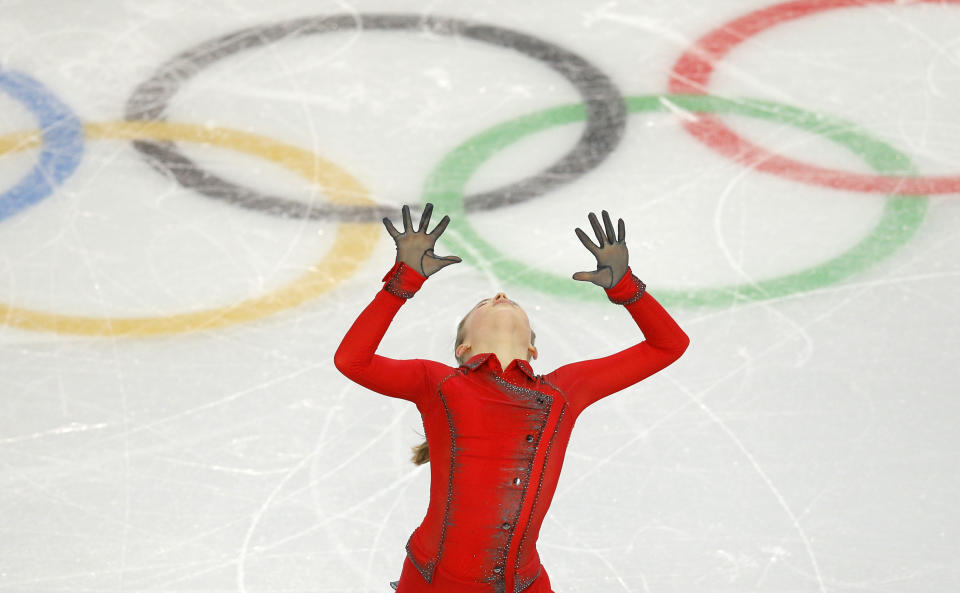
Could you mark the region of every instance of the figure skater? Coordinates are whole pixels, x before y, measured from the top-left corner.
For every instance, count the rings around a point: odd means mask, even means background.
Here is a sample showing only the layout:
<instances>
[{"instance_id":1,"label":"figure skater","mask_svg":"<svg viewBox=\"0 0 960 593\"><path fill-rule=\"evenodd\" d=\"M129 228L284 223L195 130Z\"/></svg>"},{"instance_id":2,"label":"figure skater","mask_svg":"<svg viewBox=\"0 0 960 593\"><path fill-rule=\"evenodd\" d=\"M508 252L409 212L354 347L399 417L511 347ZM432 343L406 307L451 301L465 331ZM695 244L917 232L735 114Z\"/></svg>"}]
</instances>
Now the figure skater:
<instances>
[{"instance_id":1,"label":"figure skater","mask_svg":"<svg viewBox=\"0 0 960 593\"><path fill-rule=\"evenodd\" d=\"M375 354L386 331L401 306L419 290L426 279L444 267L462 261L456 256L438 257L432 249L451 219L447 215L427 234L433 204L428 202L414 231L408 205L402 207L403 233L398 232L388 218L382 219L397 248L396 262L383 278L384 285L348 330L335 354L335 365L347 378L377 393L414 402L422 417L426 440L415 463L426 462L428 446L431 469L430 497L425 518L408 538L400 579L389 584L400 593L554 593L536 548L539 531L555 491L568 441L577 416L592 403L628 387L666 367L683 355L690 339L630 270L623 219L619 219L617 233L606 210L602 211L605 229L592 211L588 216L599 244L594 244L580 228L574 229L581 242L597 259L597 270L573 273L573 280L588 281L603 287L610 302L624 305L646 339L610 356L566 364L545 375L534 374L529 361L537 356L533 333L525 311L502 291L479 302L461 321L455 346L456 368L427 359L398 360Z\"/></svg>"}]
</instances>

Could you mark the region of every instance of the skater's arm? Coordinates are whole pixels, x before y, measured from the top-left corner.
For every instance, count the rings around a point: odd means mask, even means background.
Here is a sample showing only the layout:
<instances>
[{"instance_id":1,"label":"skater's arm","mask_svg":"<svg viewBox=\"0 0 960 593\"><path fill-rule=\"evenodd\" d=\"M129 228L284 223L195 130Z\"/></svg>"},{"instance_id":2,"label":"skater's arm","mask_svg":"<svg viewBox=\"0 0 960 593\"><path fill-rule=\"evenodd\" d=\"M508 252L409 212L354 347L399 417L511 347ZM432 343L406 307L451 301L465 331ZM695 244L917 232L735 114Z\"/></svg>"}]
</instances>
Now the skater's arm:
<instances>
[{"instance_id":1,"label":"skater's arm","mask_svg":"<svg viewBox=\"0 0 960 593\"><path fill-rule=\"evenodd\" d=\"M387 396L402 398L419 404L426 390L427 370L423 359L400 360L378 355L376 351L389 326L402 305L421 287L426 278L401 262L397 262L383 278L384 286L356 319L343 338L334 356L334 362L337 369L348 378L362 386Z\"/></svg>"},{"instance_id":2,"label":"skater's arm","mask_svg":"<svg viewBox=\"0 0 960 593\"><path fill-rule=\"evenodd\" d=\"M406 399L420 405L429 392L430 367L445 367L440 363L422 359L399 360L377 355L376 351L387 329L404 302L413 297L428 277L445 266L459 262L461 258L454 256L439 257L433 251L434 244L450 221L445 215L430 234L426 232L433 206L429 202L424 209L418 229L414 230L408 206L402 208L404 232L400 234L387 217L383 222L397 246L397 257L394 265L383 278L384 286L354 322L344 337L334 356L334 362L337 369L354 382L384 395Z\"/></svg>"},{"instance_id":3,"label":"skater's arm","mask_svg":"<svg viewBox=\"0 0 960 593\"><path fill-rule=\"evenodd\" d=\"M545 377L565 391L572 404L579 412L598 400L628 387L667 367L681 356L689 344L689 338L676 322L645 288L628 267L625 275L615 287L604 290L612 303L622 303L646 339L632 346L606 357L581 361L562 366Z\"/></svg>"},{"instance_id":4,"label":"skater's arm","mask_svg":"<svg viewBox=\"0 0 960 593\"><path fill-rule=\"evenodd\" d=\"M646 293L645 286L632 272L628 264L629 256L625 240L625 226L622 218L618 222L618 229L614 228L608 213L603 210L603 227L593 212L588 215L598 241L595 245L580 228L574 230L583 244L597 259L597 270L576 272L572 279L591 282L604 288L610 301L625 307L646 339L631 347L603 358L586 360L563 366L544 377L564 391L577 413L596 401L640 381L664 368L680 357L689 344L689 337L651 295Z\"/></svg>"}]
</instances>

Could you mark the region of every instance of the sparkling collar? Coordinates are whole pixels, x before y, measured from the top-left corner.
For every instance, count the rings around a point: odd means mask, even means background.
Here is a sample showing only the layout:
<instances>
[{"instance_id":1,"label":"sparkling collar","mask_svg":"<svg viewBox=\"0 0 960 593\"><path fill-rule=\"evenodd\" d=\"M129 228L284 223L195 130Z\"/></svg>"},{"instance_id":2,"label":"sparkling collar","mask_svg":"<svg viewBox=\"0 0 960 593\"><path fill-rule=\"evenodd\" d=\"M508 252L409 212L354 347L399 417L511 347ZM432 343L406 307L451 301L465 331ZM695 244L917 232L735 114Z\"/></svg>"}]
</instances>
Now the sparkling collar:
<instances>
[{"instance_id":1,"label":"sparkling collar","mask_svg":"<svg viewBox=\"0 0 960 593\"><path fill-rule=\"evenodd\" d=\"M513 360L508 364L506 369L503 369L501 364L495 353L489 352L475 355L461 366L474 370L486 363L493 368L493 370L499 374L503 374L510 371L516 366L531 379L537 378L530 365L526 360L517 358Z\"/></svg>"}]
</instances>

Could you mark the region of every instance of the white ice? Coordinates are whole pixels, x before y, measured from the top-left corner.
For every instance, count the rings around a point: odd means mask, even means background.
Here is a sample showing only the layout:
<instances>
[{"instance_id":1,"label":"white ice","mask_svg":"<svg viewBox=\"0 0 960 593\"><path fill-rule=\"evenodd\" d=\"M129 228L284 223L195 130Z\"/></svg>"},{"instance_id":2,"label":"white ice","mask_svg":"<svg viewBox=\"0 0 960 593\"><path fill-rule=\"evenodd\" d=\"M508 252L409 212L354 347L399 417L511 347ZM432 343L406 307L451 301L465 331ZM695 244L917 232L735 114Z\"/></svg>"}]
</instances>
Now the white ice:
<instances>
[{"instance_id":1,"label":"white ice","mask_svg":"<svg viewBox=\"0 0 960 593\"><path fill-rule=\"evenodd\" d=\"M125 140L88 140L80 167L48 198L0 222L0 340L0 592L189 591L388 593L402 566L405 542L426 511L430 471L409 461L410 448L423 440L416 407L362 389L336 371L332 355L349 325L376 293L394 258L393 242L377 222L370 256L336 286L298 306L244 324L151 337L92 336L17 327L9 308L94 318L158 317L231 305L289 283L328 253L338 233L338 223L281 219L215 202L158 175ZM960 398L960 193L929 196L924 221L905 245L851 277L771 299L700 308L663 303L692 339L685 356L665 370L592 406L578 421L537 549L557 593L775 592L942 593L960 590ZM421 204L424 180L459 143L501 121L580 99L564 78L525 57L471 41L437 36L352 31L287 40L224 59L184 84L170 107L168 120L248 131L311 151L348 171L382 205ZM888 197L794 182L733 163L685 133L683 112L631 115L622 144L597 170L545 196L470 217L475 230L532 267L567 276L595 265L572 231L601 209L625 220L632 268L654 294L760 281L805 270L845 251L873 230ZM523 31L566 47L601 67L627 96L664 93L674 60L699 36L729 20L773 3L750 0L479 0L468 2L409 0L150 0L0 0L0 68L27 74L54 92L85 122L120 121L129 92L168 59L191 46L242 28L309 15L383 11L458 16ZM713 75L714 95L776 101L852 122L908 156L919 175L960 175L960 3L890 2L834 11L776 26L735 49ZM584 302L501 281L490 267L465 262L441 271L399 312L378 353L396 358L429 358L453 365L454 326L476 301L501 289L525 307L537 334L539 374L571 361L607 355L644 339L626 312L605 301ZM277 164L223 149L180 143L184 153L232 181L292 199L324 201L327 193ZM575 123L529 137L490 159L467 184L470 192L495 188L536 172L570 149L583 127ZM728 115L730 126L768 149L820 166L871 174L863 159L815 135L775 123ZM0 135L35 128L32 113L0 88ZM34 166L38 149L0 157L0 193ZM443 236L438 253L454 252Z\"/></svg>"}]
</instances>

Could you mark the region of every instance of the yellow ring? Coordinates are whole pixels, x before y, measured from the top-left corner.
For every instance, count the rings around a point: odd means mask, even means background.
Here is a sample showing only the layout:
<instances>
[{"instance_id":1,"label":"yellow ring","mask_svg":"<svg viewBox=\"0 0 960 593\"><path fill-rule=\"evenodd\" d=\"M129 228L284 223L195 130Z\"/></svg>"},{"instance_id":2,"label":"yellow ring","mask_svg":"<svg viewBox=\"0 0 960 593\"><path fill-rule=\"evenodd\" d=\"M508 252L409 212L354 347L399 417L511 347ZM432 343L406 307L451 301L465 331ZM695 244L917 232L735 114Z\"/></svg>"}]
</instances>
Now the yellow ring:
<instances>
[{"instance_id":1,"label":"yellow ring","mask_svg":"<svg viewBox=\"0 0 960 593\"><path fill-rule=\"evenodd\" d=\"M340 223L331 250L305 273L290 283L264 295L219 308L159 317L102 318L67 315L32 310L0 303L0 323L23 329L93 336L146 336L178 333L216 328L253 320L297 306L327 291L354 273L361 261L369 256L380 235L374 223ZM319 184L334 203L349 204L373 204L365 187L339 167L305 150L264 137L236 130L183 123L118 121L83 125L87 139L109 139L126 140L145 139L196 142L230 149L269 160L303 176L310 182ZM10 153L41 146L42 138L39 132L22 132L0 136L0 157Z\"/></svg>"}]
</instances>

